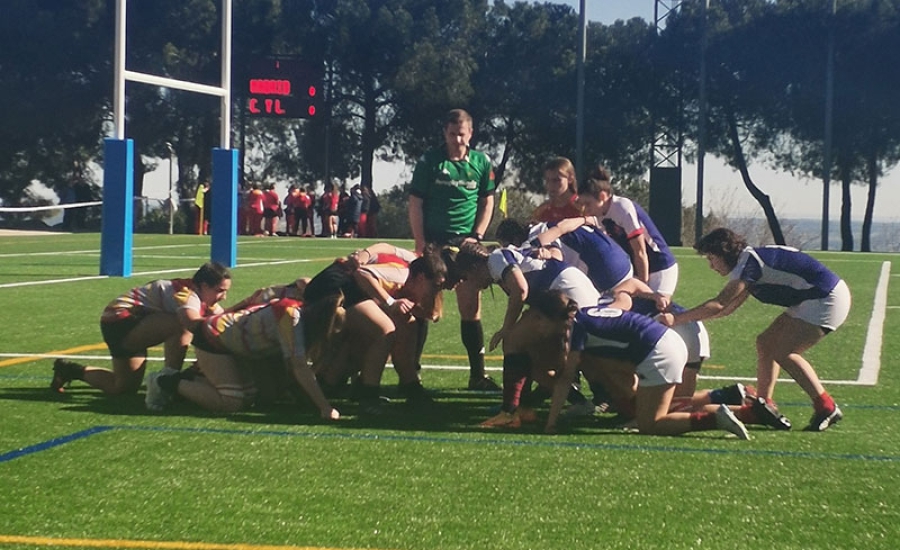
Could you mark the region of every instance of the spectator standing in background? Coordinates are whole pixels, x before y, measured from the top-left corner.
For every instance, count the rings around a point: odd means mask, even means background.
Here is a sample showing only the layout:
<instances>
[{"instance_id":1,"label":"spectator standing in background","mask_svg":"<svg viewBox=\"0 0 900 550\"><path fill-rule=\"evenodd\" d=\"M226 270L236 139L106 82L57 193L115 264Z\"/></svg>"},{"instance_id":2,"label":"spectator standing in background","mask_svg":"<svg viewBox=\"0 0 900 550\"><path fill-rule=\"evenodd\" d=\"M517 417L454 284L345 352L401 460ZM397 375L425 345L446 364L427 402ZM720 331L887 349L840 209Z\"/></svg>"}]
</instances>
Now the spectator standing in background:
<instances>
[{"instance_id":1,"label":"spectator standing in background","mask_svg":"<svg viewBox=\"0 0 900 550\"><path fill-rule=\"evenodd\" d=\"M308 226L304 226L304 237L313 237L315 234L315 229L314 224L316 208L316 198L314 188L311 186L307 186L306 189L307 200L306 205L306 211Z\"/></svg>"},{"instance_id":2,"label":"spectator standing in background","mask_svg":"<svg viewBox=\"0 0 900 550\"><path fill-rule=\"evenodd\" d=\"M263 233L262 227L264 206L264 195L258 183L253 183L248 194L248 209L249 225L248 234L255 235L259 235Z\"/></svg>"},{"instance_id":3,"label":"spectator standing in background","mask_svg":"<svg viewBox=\"0 0 900 550\"><path fill-rule=\"evenodd\" d=\"M207 221L208 219L208 214L206 210L207 202L206 195L209 190L209 182L200 182L197 188L194 201L194 233L198 235L204 235L208 233Z\"/></svg>"},{"instance_id":4,"label":"spectator standing in background","mask_svg":"<svg viewBox=\"0 0 900 550\"><path fill-rule=\"evenodd\" d=\"M286 225L285 230L286 235L291 236L297 234L299 223L299 218L298 214L300 190L294 185L290 185L287 193L283 201L284 205L283 211L284 211Z\"/></svg>"},{"instance_id":5,"label":"spectator standing in background","mask_svg":"<svg viewBox=\"0 0 900 550\"><path fill-rule=\"evenodd\" d=\"M274 236L277 234L277 228L280 217L283 215L280 198L275 188L274 184L270 184L267 188L264 194L264 210L263 215L265 219L265 232L267 235Z\"/></svg>"},{"instance_id":6,"label":"spectator standing in background","mask_svg":"<svg viewBox=\"0 0 900 550\"><path fill-rule=\"evenodd\" d=\"M363 191L368 196L369 202L366 218L365 227L365 233L368 238L378 238L377 220L381 207L378 199L373 189L364 186Z\"/></svg>"},{"instance_id":7,"label":"spectator standing in background","mask_svg":"<svg viewBox=\"0 0 900 550\"><path fill-rule=\"evenodd\" d=\"M341 236L350 238L358 236L358 231L361 214L362 200L363 202L362 192L358 184L352 187L347 198L345 200L345 204L344 209L346 217L344 231Z\"/></svg>"},{"instance_id":8,"label":"spectator standing in background","mask_svg":"<svg viewBox=\"0 0 900 550\"><path fill-rule=\"evenodd\" d=\"M370 206L370 200L371 194L369 192L367 187L360 187L361 202L360 215L357 230L357 237L368 237L367 228L368 211Z\"/></svg>"}]
</instances>

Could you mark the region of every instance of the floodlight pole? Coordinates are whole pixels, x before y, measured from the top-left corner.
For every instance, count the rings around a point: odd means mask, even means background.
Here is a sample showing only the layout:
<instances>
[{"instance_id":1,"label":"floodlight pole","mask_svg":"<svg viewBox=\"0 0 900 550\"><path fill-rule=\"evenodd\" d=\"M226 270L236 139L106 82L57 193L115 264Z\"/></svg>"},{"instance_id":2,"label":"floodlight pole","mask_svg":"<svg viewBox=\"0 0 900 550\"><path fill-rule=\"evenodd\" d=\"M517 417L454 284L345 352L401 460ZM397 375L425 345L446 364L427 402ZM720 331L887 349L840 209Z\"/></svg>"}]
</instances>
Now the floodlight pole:
<instances>
[{"instance_id":1,"label":"floodlight pole","mask_svg":"<svg viewBox=\"0 0 900 550\"><path fill-rule=\"evenodd\" d=\"M587 22L586 19L586 0L580 0L579 31L577 58L577 95L576 118L576 180L581 181L586 173L584 157L584 132L585 72Z\"/></svg>"},{"instance_id":2,"label":"floodlight pole","mask_svg":"<svg viewBox=\"0 0 900 550\"><path fill-rule=\"evenodd\" d=\"M171 236L174 232L174 223L175 205L173 192L174 188L174 149L171 143L167 142L165 143L169 156L169 187L168 192L169 226L169 233Z\"/></svg>"},{"instance_id":3,"label":"floodlight pole","mask_svg":"<svg viewBox=\"0 0 900 550\"><path fill-rule=\"evenodd\" d=\"M831 178L832 148L834 85L834 76L835 34L834 30L837 0L831 0L831 17L829 21L826 78L825 103L825 113L823 175L823 194L821 232L821 251L829 250L829 207Z\"/></svg>"},{"instance_id":4,"label":"floodlight pole","mask_svg":"<svg viewBox=\"0 0 900 550\"><path fill-rule=\"evenodd\" d=\"M703 7L701 25L700 60L699 75L699 112L698 131L697 176L695 223L694 245L698 243L703 234L704 164L706 149L707 101L707 62L706 58L707 46L707 23L709 4L709 0L703 0Z\"/></svg>"}]
</instances>

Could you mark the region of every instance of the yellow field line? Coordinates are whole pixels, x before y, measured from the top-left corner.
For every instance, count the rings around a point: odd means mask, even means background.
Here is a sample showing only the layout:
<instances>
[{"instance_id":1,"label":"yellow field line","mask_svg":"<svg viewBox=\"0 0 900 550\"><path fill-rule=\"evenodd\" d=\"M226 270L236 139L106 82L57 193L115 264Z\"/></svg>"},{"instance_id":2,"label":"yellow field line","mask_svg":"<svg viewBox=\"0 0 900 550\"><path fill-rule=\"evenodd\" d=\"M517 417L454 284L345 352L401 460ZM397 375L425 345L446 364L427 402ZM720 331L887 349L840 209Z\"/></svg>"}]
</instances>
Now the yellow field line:
<instances>
[{"instance_id":1,"label":"yellow field line","mask_svg":"<svg viewBox=\"0 0 900 550\"><path fill-rule=\"evenodd\" d=\"M469 360L467 355L438 354L423 354L422 357L424 359L440 359ZM484 359L487 361L502 361L503 357L499 355L485 355Z\"/></svg>"},{"instance_id":2,"label":"yellow field line","mask_svg":"<svg viewBox=\"0 0 900 550\"><path fill-rule=\"evenodd\" d=\"M104 349L106 349L106 343L98 343L60 350L51 351L40 355L66 355L89 351L94 351ZM41 357L30 356L7 359L0 361L0 368L30 362L41 359Z\"/></svg>"},{"instance_id":3,"label":"yellow field line","mask_svg":"<svg viewBox=\"0 0 900 550\"><path fill-rule=\"evenodd\" d=\"M26 363L41 359L45 356L50 355L67 355L90 351L106 350L106 345L102 343L94 344L75 347L63 350L57 350L44 353L37 357L33 355L2 360L0 360L0 368L10 366ZM435 354L423 354L422 358L435 359L467 360L469 358L465 355ZM486 355L484 360L498 362L502 361L502 356L496 355Z\"/></svg>"},{"instance_id":4,"label":"yellow field line","mask_svg":"<svg viewBox=\"0 0 900 550\"><path fill-rule=\"evenodd\" d=\"M227 544L179 541L149 541L106 539L88 539L58 538L0 535L0 544L21 544L35 546L58 546L92 548L122 548L155 550L159 549L172 550L355 550L320 547L272 545L236 544Z\"/></svg>"}]
</instances>

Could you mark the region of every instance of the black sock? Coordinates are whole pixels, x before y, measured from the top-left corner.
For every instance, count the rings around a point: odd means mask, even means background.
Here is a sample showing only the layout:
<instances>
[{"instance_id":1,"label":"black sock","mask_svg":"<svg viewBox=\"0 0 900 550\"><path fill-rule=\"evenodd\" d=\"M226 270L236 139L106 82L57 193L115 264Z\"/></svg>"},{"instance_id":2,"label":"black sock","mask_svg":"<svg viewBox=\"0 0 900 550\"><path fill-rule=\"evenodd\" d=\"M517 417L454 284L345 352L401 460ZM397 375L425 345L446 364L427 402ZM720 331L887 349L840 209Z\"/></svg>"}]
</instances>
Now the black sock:
<instances>
[{"instance_id":1,"label":"black sock","mask_svg":"<svg viewBox=\"0 0 900 550\"><path fill-rule=\"evenodd\" d=\"M417 334L415 363L417 371L422 369L421 358L424 351L425 343L427 339L429 327L429 321L419 320L418 319L417 324L418 329Z\"/></svg>"},{"instance_id":2,"label":"black sock","mask_svg":"<svg viewBox=\"0 0 900 550\"><path fill-rule=\"evenodd\" d=\"M462 343L466 349L470 365L470 379L479 379L485 377L484 344L484 335L481 320L469 321L464 320L460 322Z\"/></svg>"},{"instance_id":3,"label":"black sock","mask_svg":"<svg viewBox=\"0 0 900 550\"><path fill-rule=\"evenodd\" d=\"M525 395L524 392L520 403L521 405L529 408L536 408L552 396L549 390L541 386L537 386Z\"/></svg>"},{"instance_id":4,"label":"black sock","mask_svg":"<svg viewBox=\"0 0 900 550\"><path fill-rule=\"evenodd\" d=\"M161 389L168 393L177 393L177 387L181 379L180 373L169 374L159 375L157 378L157 383Z\"/></svg>"},{"instance_id":5,"label":"black sock","mask_svg":"<svg viewBox=\"0 0 900 550\"><path fill-rule=\"evenodd\" d=\"M595 405L599 405L603 403L611 403L612 399L609 393L603 384L598 381L589 381L589 386L593 395L592 401Z\"/></svg>"}]
</instances>

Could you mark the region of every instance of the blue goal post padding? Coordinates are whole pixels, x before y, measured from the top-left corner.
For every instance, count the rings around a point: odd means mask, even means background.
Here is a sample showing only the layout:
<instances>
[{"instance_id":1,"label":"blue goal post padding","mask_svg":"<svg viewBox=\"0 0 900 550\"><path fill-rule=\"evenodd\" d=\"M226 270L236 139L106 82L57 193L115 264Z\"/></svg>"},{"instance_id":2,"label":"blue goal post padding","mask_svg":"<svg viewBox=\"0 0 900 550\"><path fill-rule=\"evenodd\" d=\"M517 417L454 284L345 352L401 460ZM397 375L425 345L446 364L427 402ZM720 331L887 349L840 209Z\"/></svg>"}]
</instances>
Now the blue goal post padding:
<instances>
[{"instance_id":1,"label":"blue goal post padding","mask_svg":"<svg viewBox=\"0 0 900 550\"><path fill-rule=\"evenodd\" d=\"M230 268L235 267L237 262L237 235L238 169L238 149L230 149L214 148L212 152L213 168L213 176L210 193L212 193L210 218L211 222L211 259Z\"/></svg>"},{"instance_id":2,"label":"blue goal post padding","mask_svg":"<svg viewBox=\"0 0 900 550\"><path fill-rule=\"evenodd\" d=\"M132 275L133 252L133 139L104 139L104 163L100 269L100 275L128 277Z\"/></svg>"}]
</instances>

